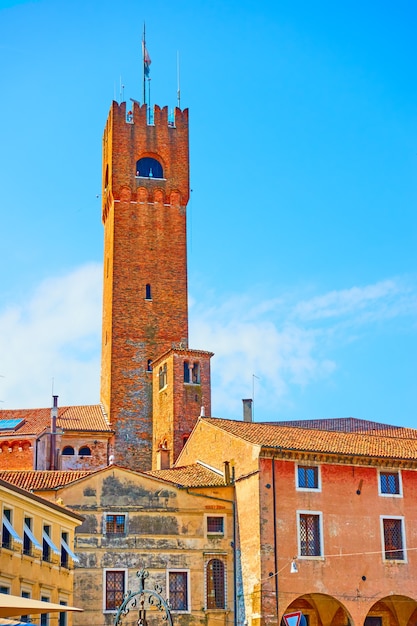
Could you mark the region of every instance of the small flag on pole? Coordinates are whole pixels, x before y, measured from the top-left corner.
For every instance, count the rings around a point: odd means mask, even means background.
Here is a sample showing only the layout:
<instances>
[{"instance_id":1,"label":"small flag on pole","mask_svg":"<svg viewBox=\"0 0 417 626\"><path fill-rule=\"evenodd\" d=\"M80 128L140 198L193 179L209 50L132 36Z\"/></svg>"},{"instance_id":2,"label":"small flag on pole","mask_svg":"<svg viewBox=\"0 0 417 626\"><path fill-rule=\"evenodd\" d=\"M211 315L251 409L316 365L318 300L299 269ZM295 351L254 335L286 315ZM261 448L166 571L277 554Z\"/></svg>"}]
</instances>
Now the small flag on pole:
<instances>
[{"instance_id":1,"label":"small flag on pole","mask_svg":"<svg viewBox=\"0 0 417 626\"><path fill-rule=\"evenodd\" d=\"M142 42L143 52L144 73L146 77L149 77L150 69L151 59L147 50L146 46L145 41Z\"/></svg>"}]
</instances>

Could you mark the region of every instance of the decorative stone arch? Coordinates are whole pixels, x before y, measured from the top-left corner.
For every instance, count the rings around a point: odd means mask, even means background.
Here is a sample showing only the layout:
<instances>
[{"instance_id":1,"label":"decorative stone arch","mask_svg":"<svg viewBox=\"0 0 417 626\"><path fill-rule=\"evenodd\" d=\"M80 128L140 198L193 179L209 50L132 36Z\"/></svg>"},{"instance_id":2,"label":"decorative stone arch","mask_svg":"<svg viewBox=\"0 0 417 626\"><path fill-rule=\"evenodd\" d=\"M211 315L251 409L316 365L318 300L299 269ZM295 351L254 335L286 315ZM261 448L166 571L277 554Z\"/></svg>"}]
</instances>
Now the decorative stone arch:
<instances>
[{"instance_id":1,"label":"decorative stone arch","mask_svg":"<svg viewBox=\"0 0 417 626\"><path fill-rule=\"evenodd\" d=\"M364 626L376 626L379 624L382 626L414 626L417 622L417 600L404 595L392 595L382 598L373 604L365 618Z\"/></svg>"},{"instance_id":2,"label":"decorative stone arch","mask_svg":"<svg viewBox=\"0 0 417 626\"><path fill-rule=\"evenodd\" d=\"M283 615L297 611L301 611L306 617L308 621L308 626L354 626L354 622L348 610L339 600L332 596L325 594L313 593L300 596L290 603L281 614L281 626L286 626ZM364 626L361 624L356 626Z\"/></svg>"}]
</instances>

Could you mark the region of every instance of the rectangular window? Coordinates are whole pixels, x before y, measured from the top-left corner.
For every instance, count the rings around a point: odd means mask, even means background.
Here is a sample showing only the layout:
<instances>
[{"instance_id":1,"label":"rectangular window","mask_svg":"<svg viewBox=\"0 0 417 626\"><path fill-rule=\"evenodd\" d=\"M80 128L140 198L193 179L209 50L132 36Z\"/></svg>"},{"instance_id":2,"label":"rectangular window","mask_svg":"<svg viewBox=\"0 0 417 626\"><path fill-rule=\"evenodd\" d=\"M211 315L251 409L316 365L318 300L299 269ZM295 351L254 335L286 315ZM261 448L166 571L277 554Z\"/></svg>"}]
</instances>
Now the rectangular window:
<instances>
[{"instance_id":1,"label":"rectangular window","mask_svg":"<svg viewBox=\"0 0 417 626\"><path fill-rule=\"evenodd\" d=\"M400 477L399 472L392 471L388 472L379 472L380 486L380 493L383 495L401 495L401 490Z\"/></svg>"},{"instance_id":2,"label":"rectangular window","mask_svg":"<svg viewBox=\"0 0 417 626\"><path fill-rule=\"evenodd\" d=\"M26 622L26 623L30 621L29 615L21 615L20 620L22 622ZM24 591L21 592L21 597L24 598L30 598L30 592Z\"/></svg>"},{"instance_id":3,"label":"rectangular window","mask_svg":"<svg viewBox=\"0 0 417 626\"><path fill-rule=\"evenodd\" d=\"M188 571L169 571L168 573L169 603L172 611L189 611L188 592Z\"/></svg>"},{"instance_id":4,"label":"rectangular window","mask_svg":"<svg viewBox=\"0 0 417 626\"><path fill-rule=\"evenodd\" d=\"M224 535L224 516L207 516L207 534Z\"/></svg>"},{"instance_id":5,"label":"rectangular window","mask_svg":"<svg viewBox=\"0 0 417 626\"><path fill-rule=\"evenodd\" d=\"M49 626L49 614L45 613L40 615L40 626ZM45 596L41 596L41 601L45 602L49 602L50 601L49 597Z\"/></svg>"},{"instance_id":6,"label":"rectangular window","mask_svg":"<svg viewBox=\"0 0 417 626\"><path fill-rule=\"evenodd\" d=\"M123 597L125 592L125 582L126 574L125 570L107 570L105 573L105 611L116 611L123 601Z\"/></svg>"},{"instance_id":7,"label":"rectangular window","mask_svg":"<svg viewBox=\"0 0 417 626\"><path fill-rule=\"evenodd\" d=\"M297 485L299 489L319 489L319 468L316 466L307 466L297 465Z\"/></svg>"},{"instance_id":8,"label":"rectangular window","mask_svg":"<svg viewBox=\"0 0 417 626\"><path fill-rule=\"evenodd\" d=\"M23 548L23 553L26 555L31 555L32 553L32 541L30 535L30 534L32 527L32 519L29 517L24 517L24 525Z\"/></svg>"},{"instance_id":9,"label":"rectangular window","mask_svg":"<svg viewBox=\"0 0 417 626\"><path fill-rule=\"evenodd\" d=\"M4 585L0 585L0 593L3 594L10 594L10 588L8 586Z\"/></svg>"},{"instance_id":10,"label":"rectangular window","mask_svg":"<svg viewBox=\"0 0 417 626\"><path fill-rule=\"evenodd\" d=\"M61 612L59 613L58 626L67 626L67 613L65 612ZM67 602L65 601L60 601L59 604L63 606L67 606Z\"/></svg>"},{"instance_id":11,"label":"rectangular window","mask_svg":"<svg viewBox=\"0 0 417 626\"><path fill-rule=\"evenodd\" d=\"M62 532L61 535L61 554L60 558L61 566L65 568L69 568L69 554L66 548L68 544L68 533L66 532Z\"/></svg>"},{"instance_id":12,"label":"rectangular window","mask_svg":"<svg viewBox=\"0 0 417 626\"><path fill-rule=\"evenodd\" d=\"M399 518L382 518L384 546L384 555L386 560L405 560L404 551L403 519Z\"/></svg>"},{"instance_id":13,"label":"rectangular window","mask_svg":"<svg viewBox=\"0 0 417 626\"><path fill-rule=\"evenodd\" d=\"M299 538L300 556L305 556L309 557L322 555L321 541L320 514L306 513L299 513Z\"/></svg>"},{"instance_id":14,"label":"rectangular window","mask_svg":"<svg viewBox=\"0 0 417 626\"><path fill-rule=\"evenodd\" d=\"M11 516L12 513L10 509L4 509L3 512L2 538L2 547L10 549L12 548L12 536L9 527L12 521Z\"/></svg>"},{"instance_id":15,"label":"rectangular window","mask_svg":"<svg viewBox=\"0 0 417 626\"><path fill-rule=\"evenodd\" d=\"M121 514L107 514L105 520L105 531L106 535L124 535L126 532L126 516Z\"/></svg>"},{"instance_id":16,"label":"rectangular window","mask_svg":"<svg viewBox=\"0 0 417 626\"><path fill-rule=\"evenodd\" d=\"M49 525L44 525L43 528L43 537L42 556L42 560L45 561L50 562L51 560L51 548L50 543L47 538L49 538L51 529Z\"/></svg>"}]
</instances>

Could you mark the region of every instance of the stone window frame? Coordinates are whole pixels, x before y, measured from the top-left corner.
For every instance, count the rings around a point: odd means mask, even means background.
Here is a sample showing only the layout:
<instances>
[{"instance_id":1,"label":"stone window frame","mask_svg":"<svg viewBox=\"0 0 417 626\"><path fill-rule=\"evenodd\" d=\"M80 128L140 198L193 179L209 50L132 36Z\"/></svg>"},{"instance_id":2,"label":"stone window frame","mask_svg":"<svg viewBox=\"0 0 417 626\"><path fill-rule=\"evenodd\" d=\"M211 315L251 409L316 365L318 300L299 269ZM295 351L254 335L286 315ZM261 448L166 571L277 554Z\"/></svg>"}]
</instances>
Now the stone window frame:
<instances>
[{"instance_id":1,"label":"stone window frame","mask_svg":"<svg viewBox=\"0 0 417 626\"><path fill-rule=\"evenodd\" d=\"M128 587L128 568L119 567L117 568L103 568L103 587L103 613L108 614L117 613L117 607L122 603L124 595ZM122 594L120 603L119 603L116 608L107 609L107 591L108 593L107 584L107 572L119 572L124 573L124 586L123 591L118 592Z\"/></svg>"},{"instance_id":2,"label":"stone window frame","mask_svg":"<svg viewBox=\"0 0 417 626\"><path fill-rule=\"evenodd\" d=\"M298 555L297 559L314 560L324 560L324 544L323 521L323 514L321 511L309 510L296 510L297 543ZM319 548L319 554L312 555L308 554L302 554L301 524L300 521L302 516L312 516L318 518Z\"/></svg>"},{"instance_id":3,"label":"stone window frame","mask_svg":"<svg viewBox=\"0 0 417 626\"><path fill-rule=\"evenodd\" d=\"M403 494L402 479L401 470L380 468L378 471L378 492L381 497L387 497L402 498ZM389 492L383 491L382 480L382 475L390 475L394 476L394 475L398 477L398 492Z\"/></svg>"},{"instance_id":4,"label":"stone window frame","mask_svg":"<svg viewBox=\"0 0 417 626\"><path fill-rule=\"evenodd\" d=\"M295 482L297 491L318 492L322 492L321 470L321 466L314 463L304 462L300 463L295 463ZM311 487L300 486L300 481L299 470L302 468L308 470L314 470L317 478L317 486Z\"/></svg>"},{"instance_id":5,"label":"stone window frame","mask_svg":"<svg viewBox=\"0 0 417 626\"><path fill-rule=\"evenodd\" d=\"M204 519L205 537L213 537L226 538L226 514L204 513ZM209 531L208 526L208 518L223 518L223 530L217 532L213 531Z\"/></svg>"},{"instance_id":6,"label":"stone window frame","mask_svg":"<svg viewBox=\"0 0 417 626\"><path fill-rule=\"evenodd\" d=\"M408 563L406 542L405 523L405 516L380 515L381 540L382 546L382 555L384 563L390 563L394 562L399 563ZM387 538L385 530L384 520L392 520L400 522L401 543L401 547L396 547L395 550L403 552L403 558L395 558L387 557Z\"/></svg>"},{"instance_id":7,"label":"stone window frame","mask_svg":"<svg viewBox=\"0 0 417 626\"><path fill-rule=\"evenodd\" d=\"M128 533L128 513L124 511L105 511L103 515L103 535L107 537L125 537ZM107 517L112 515L115 519L119 516L124 518L124 528L123 532L108 532L107 527ZM117 520L116 525L117 527Z\"/></svg>"},{"instance_id":8,"label":"stone window frame","mask_svg":"<svg viewBox=\"0 0 417 626\"><path fill-rule=\"evenodd\" d=\"M227 611L228 601L228 575L226 554L222 553L205 553L204 576L204 606L206 611L216 611L223 612ZM223 578L222 582L223 588L223 607L213 607L209 606L210 602L208 597L209 593L208 576L208 569L210 564L214 559L221 562L223 566Z\"/></svg>"},{"instance_id":9,"label":"stone window frame","mask_svg":"<svg viewBox=\"0 0 417 626\"><path fill-rule=\"evenodd\" d=\"M186 575L186 582L187 604L187 609L178 609L170 608L170 612L177 614L187 614L191 613L191 586L190 569L186 568L169 568L166 572L166 588L167 592L166 595L169 603L170 599L169 591L170 589L170 573L182 573Z\"/></svg>"}]
</instances>

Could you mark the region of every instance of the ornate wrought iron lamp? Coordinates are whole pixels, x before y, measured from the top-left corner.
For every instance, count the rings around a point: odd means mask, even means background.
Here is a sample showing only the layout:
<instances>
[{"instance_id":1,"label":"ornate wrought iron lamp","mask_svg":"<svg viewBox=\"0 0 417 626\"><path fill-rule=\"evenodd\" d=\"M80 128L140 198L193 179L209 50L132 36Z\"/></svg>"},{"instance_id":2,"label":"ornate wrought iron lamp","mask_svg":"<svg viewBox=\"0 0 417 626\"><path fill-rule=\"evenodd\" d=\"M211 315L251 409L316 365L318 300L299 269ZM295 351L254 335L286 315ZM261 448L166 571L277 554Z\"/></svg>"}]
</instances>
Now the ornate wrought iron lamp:
<instances>
[{"instance_id":1,"label":"ornate wrought iron lamp","mask_svg":"<svg viewBox=\"0 0 417 626\"><path fill-rule=\"evenodd\" d=\"M172 619L168 602L161 595L162 587L156 584L153 590L145 589L145 579L149 577L149 572L143 569L135 573L139 580L139 587L138 591L127 591L124 596L123 602L118 609L114 621L114 626L120 626L121 619L132 610L138 610L138 615L137 626L147 626L146 614L147 608L154 607L163 613L161 617L169 626L173 626Z\"/></svg>"}]
</instances>

